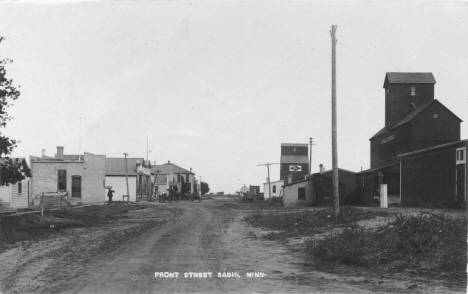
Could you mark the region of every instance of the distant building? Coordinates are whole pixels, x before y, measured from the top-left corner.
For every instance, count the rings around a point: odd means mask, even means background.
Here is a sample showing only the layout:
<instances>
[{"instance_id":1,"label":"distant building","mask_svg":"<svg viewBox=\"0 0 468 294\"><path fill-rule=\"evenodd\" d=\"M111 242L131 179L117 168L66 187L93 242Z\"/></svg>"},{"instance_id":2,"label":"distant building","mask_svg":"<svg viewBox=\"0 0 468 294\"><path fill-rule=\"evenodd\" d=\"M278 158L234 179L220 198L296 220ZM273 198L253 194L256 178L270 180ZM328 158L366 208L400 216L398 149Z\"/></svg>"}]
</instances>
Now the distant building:
<instances>
[{"instance_id":1,"label":"distant building","mask_svg":"<svg viewBox=\"0 0 468 294\"><path fill-rule=\"evenodd\" d=\"M276 181L270 182L271 188L271 197L279 197L283 196L283 190L284 180L278 180L280 181ZM263 184L264 192L264 199L267 200L270 198L270 192L268 182L267 182Z\"/></svg>"},{"instance_id":2,"label":"distant building","mask_svg":"<svg viewBox=\"0 0 468 294\"><path fill-rule=\"evenodd\" d=\"M295 181L302 180L308 175L309 171L308 144L302 144L282 143L281 146L280 173L280 180L283 180L285 184L288 184Z\"/></svg>"},{"instance_id":3,"label":"distant building","mask_svg":"<svg viewBox=\"0 0 468 294\"><path fill-rule=\"evenodd\" d=\"M156 193L166 193L168 188L172 188L176 190L190 193L194 193L196 191L196 187L193 186L196 184L195 174L191 170L187 170L168 161L168 162L162 165L154 165L151 169L151 173L153 178L153 182L155 187L158 192ZM155 178L157 173L157 179Z\"/></svg>"},{"instance_id":4,"label":"distant building","mask_svg":"<svg viewBox=\"0 0 468 294\"><path fill-rule=\"evenodd\" d=\"M42 195L42 193L57 192L67 192L70 201L92 204L100 204L104 203L104 184L106 164L106 155L96 155L85 152L84 155L68 155L64 154L64 147L58 146L55 157L46 157L44 149L41 157L30 156L31 172L34 176L31 179L31 187L32 197L36 197Z\"/></svg>"}]
</instances>

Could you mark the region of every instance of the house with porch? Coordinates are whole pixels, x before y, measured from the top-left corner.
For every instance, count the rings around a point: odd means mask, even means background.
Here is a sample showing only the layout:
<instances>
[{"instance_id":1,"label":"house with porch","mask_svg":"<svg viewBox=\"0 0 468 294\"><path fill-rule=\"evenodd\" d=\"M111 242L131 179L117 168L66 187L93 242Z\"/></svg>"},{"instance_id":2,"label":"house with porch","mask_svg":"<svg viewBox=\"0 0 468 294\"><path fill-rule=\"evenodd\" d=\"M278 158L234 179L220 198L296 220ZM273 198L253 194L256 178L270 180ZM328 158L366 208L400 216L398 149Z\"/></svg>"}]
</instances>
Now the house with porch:
<instances>
[{"instance_id":1,"label":"house with porch","mask_svg":"<svg viewBox=\"0 0 468 294\"><path fill-rule=\"evenodd\" d=\"M197 190L194 186L197 182L191 168L187 170L169 161L167 163L160 165L153 165L151 168L152 181L154 185L154 194L166 193L167 190L171 188L183 193L193 193Z\"/></svg>"}]
</instances>

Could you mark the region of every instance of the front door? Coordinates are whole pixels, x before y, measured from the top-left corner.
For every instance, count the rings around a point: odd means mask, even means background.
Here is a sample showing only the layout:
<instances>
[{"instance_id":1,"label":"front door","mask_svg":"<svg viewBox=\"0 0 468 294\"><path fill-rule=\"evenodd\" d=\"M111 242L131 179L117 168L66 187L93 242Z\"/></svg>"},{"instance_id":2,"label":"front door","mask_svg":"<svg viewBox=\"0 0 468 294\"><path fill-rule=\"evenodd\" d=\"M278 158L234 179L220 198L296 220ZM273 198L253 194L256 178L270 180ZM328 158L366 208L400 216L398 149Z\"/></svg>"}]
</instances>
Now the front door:
<instances>
[{"instance_id":1,"label":"front door","mask_svg":"<svg viewBox=\"0 0 468 294\"><path fill-rule=\"evenodd\" d=\"M460 148L456 150L456 200L457 202L461 202L466 201L466 148Z\"/></svg>"},{"instance_id":2,"label":"front door","mask_svg":"<svg viewBox=\"0 0 468 294\"><path fill-rule=\"evenodd\" d=\"M81 198L81 176L72 176L72 198Z\"/></svg>"}]
</instances>

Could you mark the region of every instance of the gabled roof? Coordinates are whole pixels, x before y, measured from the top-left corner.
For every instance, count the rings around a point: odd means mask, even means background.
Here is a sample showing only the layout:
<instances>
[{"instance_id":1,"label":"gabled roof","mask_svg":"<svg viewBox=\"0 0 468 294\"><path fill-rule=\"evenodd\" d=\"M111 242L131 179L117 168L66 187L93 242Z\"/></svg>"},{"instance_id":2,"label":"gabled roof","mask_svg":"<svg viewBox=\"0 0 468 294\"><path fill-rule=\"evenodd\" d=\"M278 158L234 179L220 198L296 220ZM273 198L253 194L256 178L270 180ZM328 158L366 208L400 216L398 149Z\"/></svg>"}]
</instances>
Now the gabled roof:
<instances>
[{"instance_id":1,"label":"gabled roof","mask_svg":"<svg viewBox=\"0 0 468 294\"><path fill-rule=\"evenodd\" d=\"M372 139L379 136L385 132L386 128L384 126L382 129L372 136L369 140L373 140Z\"/></svg>"},{"instance_id":2,"label":"gabled roof","mask_svg":"<svg viewBox=\"0 0 468 294\"><path fill-rule=\"evenodd\" d=\"M415 84L419 83L426 84L435 84L436 82L434 77L432 73L428 72L424 73L410 72L387 72L386 75L384 82L384 86L382 87L386 88L389 82L390 83L394 83L399 84L406 83Z\"/></svg>"},{"instance_id":3,"label":"gabled roof","mask_svg":"<svg viewBox=\"0 0 468 294\"><path fill-rule=\"evenodd\" d=\"M459 118L452 112L440 102L436 99L418 108L411 113L391 128L392 129L396 128L402 125L411 121L412 120L426 109L431 105L436 103L440 105L444 108L461 122L463 121Z\"/></svg>"},{"instance_id":4,"label":"gabled roof","mask_svg":"<svg viewBox=\"0 0 468 294\"><path fill-rule=\"evenodd\" d=\"M161 165L155 165L151 167L151 172L152 174L156 174L157 169L158 170L160 171L159 174L175 174L179 173L184 174L194 174L194 173L189 171L174 164L168 162L168 163Z\"/></svg>"},{"instance_id":5,"label":"gabled roof","mask_svg":"<svg viewBox=\"0 0 468 294\"><path fill-rule=\"evenodd\" d=\"M282 155L281 158L281 163L300 164L308 164L309 162L308 156L306 155Z\"/></svg>"},{"instance_id":6,"label":"gabled roof","mask_svg":"<svg viewBox=\"0 0 468 294\"><path fill-rule=\"evenodd\" d=\"M126 159L124 158L106 158L106 162L105 175L108 176L125 176L126 174ZM127 158L127 169L128 175L136 175L136 171L137 161L141 163L143 163L144 159L142 158Z\"/></svg>"}]
</instances>

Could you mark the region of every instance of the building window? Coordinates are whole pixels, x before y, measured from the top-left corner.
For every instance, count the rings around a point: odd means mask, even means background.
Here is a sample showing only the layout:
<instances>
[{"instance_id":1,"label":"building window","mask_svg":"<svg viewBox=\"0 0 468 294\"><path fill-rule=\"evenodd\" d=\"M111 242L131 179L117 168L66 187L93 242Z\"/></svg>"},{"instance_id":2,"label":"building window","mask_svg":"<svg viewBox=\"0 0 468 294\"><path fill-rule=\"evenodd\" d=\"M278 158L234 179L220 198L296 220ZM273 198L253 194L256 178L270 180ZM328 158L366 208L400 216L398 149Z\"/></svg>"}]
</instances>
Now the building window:
<instances>
[{"instance_id":1,"label":"building window","mask_svg":"<svg viewBox=\"0 0 468 294\"><path fill-rule=\"evenodd\" d=\"M387 93L391 92L390 91L390 90L391 89L387 88Z\"/></svg>"},{"instance_id":2,"label":"building window","mask_svg":"<svg viewBox=\"0 0 468 294\"><path fill-rule=\"evenodd\" d=\"M324 191L324 198L330 198L330 188L328 187L326 187Z\"/></svg>"},{"instance_id":3,"label":"building window","mask_svg":"<svg viewBox=\"0 0 468 294\"><path fill-rule=\"evenodd\" d=\"M411 96L415 96L416 91L415 88L416 87L411 87Z\"/></svg>"},{"instance_id":4,"label":"building window","mask_svg":"<svg viewBox=\"0 0 468 294\"><path fill-rule=\"evenodd\" d=\"M58 170L58 190L61 191L65 190L67 189L66 182L66 170Z\"/></svg>"},{"instance_id":5,"label":"building window","mask_svg":"<svg viewBox=\"0 0 468 294\"><path fill-rule=\"evenodd\" d=\"M276 185L273 185L273 189L272 193L276 193Z\"/></svg>"},{"instance_id":6,"label":"building window","mask_svg":"<svg viewBox=\"0 0 468 294\"><path fill-rule=\"evenodd\" d=\"M19 181L17 185L18 189L18 194L22 194L22 183L20 182Z\"/></svg>"},{"instance_id":7,"label":"building window","mask_svg":"<svg viewBox=\"0 0 468 294\"><path fill-rule=\"evenodd\" d=\"M298 200L305 200L305 189L303 186L302 188L298 188Z\"/></svg>"},{"instance_id":8,"label":"building window","mask_svg":"<svg viewBox=\"0 0 468 294\"><path fill-rule=\"evenodd\" d=\"M461 148L456 150L456 163L458 164L465 163L466 161L466 150L465 148Z\"/></svg>"},{"instance_id":9,"label":"building window","mask_svg":"<svg viewBox=\"0 0 468 294\"><path fill-rule=\"evenodd\" d=\"M190 181L189 176L189 174L186 174L186 182L189 182Z\"/></svg>"},{"instance_id":10,"label":"building window","mask_svg":"<svg viewBox=\"0 0 468 294\"><path fill-rule=\"evenodd\" d=\"M433 116L433 118L438 118L438 113L434 113Z\"/></svg>"}]
</instances>

